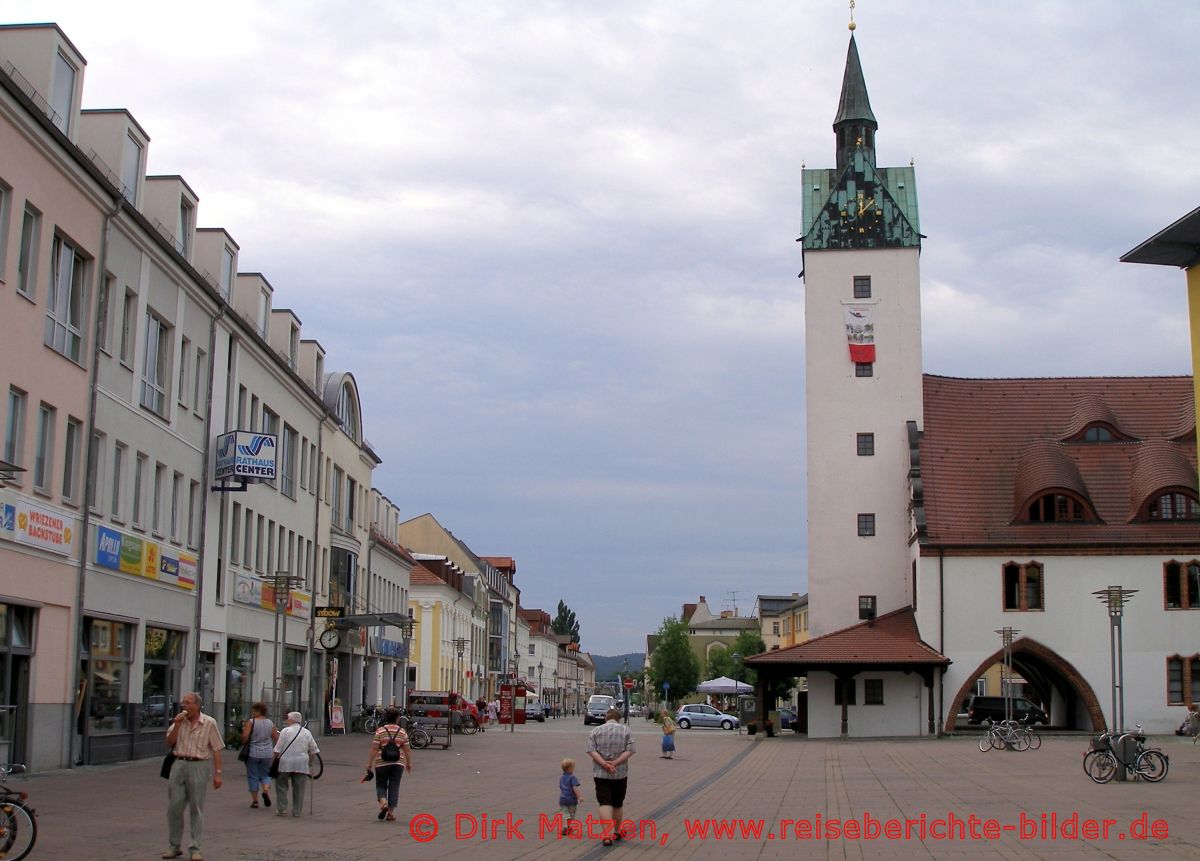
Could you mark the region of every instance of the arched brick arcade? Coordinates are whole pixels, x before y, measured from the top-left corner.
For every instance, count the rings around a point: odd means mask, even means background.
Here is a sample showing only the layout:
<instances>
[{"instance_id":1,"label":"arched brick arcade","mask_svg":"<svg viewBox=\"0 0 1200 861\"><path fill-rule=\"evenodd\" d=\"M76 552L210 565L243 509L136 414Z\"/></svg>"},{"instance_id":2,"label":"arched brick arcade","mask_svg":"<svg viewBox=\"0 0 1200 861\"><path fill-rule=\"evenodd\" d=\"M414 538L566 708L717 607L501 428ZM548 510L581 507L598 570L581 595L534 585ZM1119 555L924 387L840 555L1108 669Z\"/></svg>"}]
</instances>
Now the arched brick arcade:
<instances>
[{"instance_id":1,"label":"arched brick arcade","mask_svg":"<svg viewBox=\"0 0 1200 861\"><path fill-rule=\"evenodd\" d=\"M1049 703L1052 689L1058 689L1067 704L1066 726L1073 727L1078 723L1078 709L1082 708L1086 720L1090 720L1092 731L1100 731L1106 724L1100 703L1090 685L1072 665L1051 649L1027 636L1014 641L1011 648L1013 668L1029 683L1038 697ZM1003 660L1003 648L984 660L968 678L950 701L945 723L945 732L955 731L959 705L972 693L975 683L989 668Z\"/></svg>"}]
</instances>

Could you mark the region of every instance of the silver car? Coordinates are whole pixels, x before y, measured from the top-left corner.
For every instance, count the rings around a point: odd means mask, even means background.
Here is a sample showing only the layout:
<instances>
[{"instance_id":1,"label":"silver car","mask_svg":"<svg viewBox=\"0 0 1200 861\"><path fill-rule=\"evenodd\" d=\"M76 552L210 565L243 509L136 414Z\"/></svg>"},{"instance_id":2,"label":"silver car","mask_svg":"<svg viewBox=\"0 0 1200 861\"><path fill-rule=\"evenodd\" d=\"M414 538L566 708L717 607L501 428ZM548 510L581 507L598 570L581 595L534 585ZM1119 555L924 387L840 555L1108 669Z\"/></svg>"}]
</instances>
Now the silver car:
<instances>
[{"instance_id":1,"label":"silver car","mask_svg":"<svg viewBox=\"0 0 1200 861\"><path fill-rule=\"evenodd\" d=\"M689 704L681 707L677 713L675 721L678 726L683 729L688 729L694 726L699 727L719 727L726 730L730 730L739 727L739 719L735 716L724 713L706 704Z\"/></svg>"}]
</instances>

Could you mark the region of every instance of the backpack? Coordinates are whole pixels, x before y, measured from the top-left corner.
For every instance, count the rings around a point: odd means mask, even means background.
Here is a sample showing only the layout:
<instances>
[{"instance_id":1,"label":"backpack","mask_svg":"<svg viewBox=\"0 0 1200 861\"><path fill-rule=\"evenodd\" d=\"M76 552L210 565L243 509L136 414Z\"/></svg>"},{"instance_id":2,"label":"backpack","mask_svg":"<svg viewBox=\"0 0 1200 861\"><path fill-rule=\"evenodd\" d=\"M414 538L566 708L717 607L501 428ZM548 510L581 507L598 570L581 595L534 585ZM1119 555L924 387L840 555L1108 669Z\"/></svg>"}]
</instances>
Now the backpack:
<instances>
[{"instance_id":1,"label":"backpack","mask_svg":"<svg viewBox=\"0 0 1200 861\"><path fill-rule=\"evenodd\" d=\"M385 762L399 762L401 755L400 746L396 743L397 733L391 733L388 740L381 746L380 751L381 759Z\"/></svg>"}]
</instances>

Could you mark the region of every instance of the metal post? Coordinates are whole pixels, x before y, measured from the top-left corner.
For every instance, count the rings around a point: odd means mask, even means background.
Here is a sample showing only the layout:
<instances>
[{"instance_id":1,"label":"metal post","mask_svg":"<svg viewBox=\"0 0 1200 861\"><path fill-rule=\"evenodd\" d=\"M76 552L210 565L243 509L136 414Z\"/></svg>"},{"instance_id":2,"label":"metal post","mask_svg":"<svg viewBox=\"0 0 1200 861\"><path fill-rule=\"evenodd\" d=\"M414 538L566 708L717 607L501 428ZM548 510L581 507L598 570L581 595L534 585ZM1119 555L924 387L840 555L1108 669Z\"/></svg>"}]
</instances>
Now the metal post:
<instances>
[{"instance_id":1,"label":"metal post","mask_svg":"<svg viewBox=\"0 0 1200 861\"><path fill-rule=\"evenodd\" d=\"M1123 732L1125 727L1123 677L1123 642L1122 619L1124 606L1139 589L1125 589L1120 586L1109 586L1105 589L1091 593L1107 606L1110 625L1110 655L1112 694L1112 706L1111 717L1116 731Z\"/></svg>"},{"instance_id":2,"label":"metal post","mask_svg":"<svg viewBox=\"0 0 1200 861\"><path fill-rule=\"evenodd\" d=\"M277 570L273 578L273 594L275 609L275 621L274 640L275 652L273 664L274 668L274 693L275 717L280 718L279 710L283 663L283 642L286 638L286 621L282 622L283 634L281 638L281 623L284 606L290 605L290 593L293 586L302 583L304 578L297 575L291 575L287 570ZM284 713L289 710L285 708Z\"/></svg>"}]
</instances>

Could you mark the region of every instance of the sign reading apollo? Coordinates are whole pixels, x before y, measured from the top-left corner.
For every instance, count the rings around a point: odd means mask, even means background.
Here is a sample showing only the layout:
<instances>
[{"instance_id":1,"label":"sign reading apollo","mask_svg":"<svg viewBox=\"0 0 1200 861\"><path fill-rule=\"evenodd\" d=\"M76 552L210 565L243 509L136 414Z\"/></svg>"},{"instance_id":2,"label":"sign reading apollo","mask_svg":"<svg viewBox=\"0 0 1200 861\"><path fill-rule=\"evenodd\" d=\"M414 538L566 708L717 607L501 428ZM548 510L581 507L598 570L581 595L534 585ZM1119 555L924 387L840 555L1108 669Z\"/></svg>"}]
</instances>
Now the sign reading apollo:
<instances>
[{"instance_id":1,"label":"sign reading apollo","mask_svg":"<svg viewBox=\"0 0 1200 861\"><path fill-rule=\"evenodd\" d=\"M260 481L272 481L276 479L277 435L243 431L232 431L218 436L214 478L219 481L226 479L252 479Z\"/></svg>"}]
</instances>

